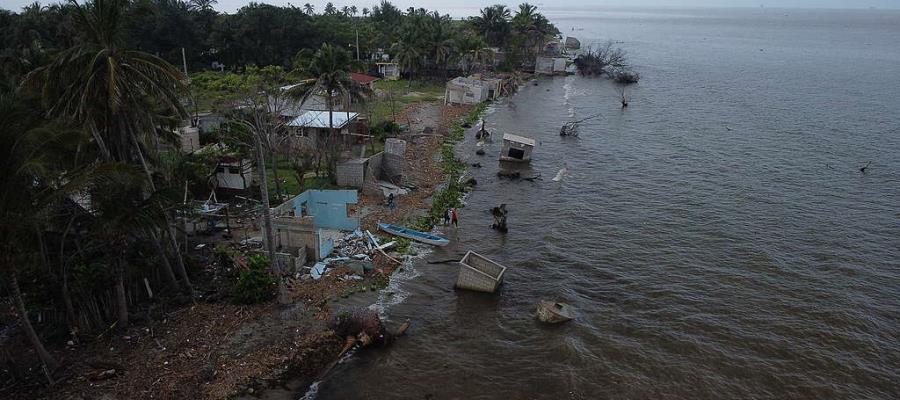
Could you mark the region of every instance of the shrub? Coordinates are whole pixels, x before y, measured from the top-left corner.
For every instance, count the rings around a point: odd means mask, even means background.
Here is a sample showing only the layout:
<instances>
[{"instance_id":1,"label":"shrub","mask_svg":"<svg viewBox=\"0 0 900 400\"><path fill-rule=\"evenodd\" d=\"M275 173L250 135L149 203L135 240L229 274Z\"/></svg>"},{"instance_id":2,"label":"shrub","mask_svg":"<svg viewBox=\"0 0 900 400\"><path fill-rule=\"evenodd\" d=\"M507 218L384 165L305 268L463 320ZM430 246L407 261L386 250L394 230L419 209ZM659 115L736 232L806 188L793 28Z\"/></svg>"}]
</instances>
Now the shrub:
<instances>
[{"instance_id":1,"label":"shrub","mask_svg":"<svg viewBox=\"0 0 900 400\"><path fill-rule=\"evenodd\" d=\"M241 304L250 304L257 303L272 299L275 295L276 289L275 281L269 272L270 262L264 255L250 255L248 261L248 267L240 272L236 281L232 288L232 296L235 302Z\"/></svg>"}]
</instances>

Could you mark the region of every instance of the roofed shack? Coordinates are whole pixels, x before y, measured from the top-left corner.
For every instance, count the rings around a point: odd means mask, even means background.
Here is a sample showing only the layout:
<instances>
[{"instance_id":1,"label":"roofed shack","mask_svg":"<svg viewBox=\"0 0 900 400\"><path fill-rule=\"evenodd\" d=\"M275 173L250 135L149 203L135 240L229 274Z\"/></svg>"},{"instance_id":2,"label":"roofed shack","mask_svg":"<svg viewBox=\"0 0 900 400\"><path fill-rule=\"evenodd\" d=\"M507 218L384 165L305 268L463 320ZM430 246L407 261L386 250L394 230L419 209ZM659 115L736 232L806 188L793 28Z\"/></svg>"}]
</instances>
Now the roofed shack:
<instances>
[{"instance_id":1,"label":"roofed shack","mask_svg":"<svg viewBox=\"0 0 900 400\"><path fill-rule=\"evenodd\" d=\"M307 111L288 123L287 126L299 130L302 136L309 138L313 145L322 141L329 135L331 125L339 136L345 138L358 133L356 125L359 115L357 112L349 112ZM349 139L344 139L345 144Z\"/></svg>"},{"instance_id":2,"label":"roofed shack","mask_svg":"<svg viewBox=\"0 0 900 400\"><path fill-rule=\"evenodd\" d=\"M511 134L504 134L500 158L501 161L526 162L530 162L532 151L536 143L534 139Z\"/></svg>"}]
</instances>

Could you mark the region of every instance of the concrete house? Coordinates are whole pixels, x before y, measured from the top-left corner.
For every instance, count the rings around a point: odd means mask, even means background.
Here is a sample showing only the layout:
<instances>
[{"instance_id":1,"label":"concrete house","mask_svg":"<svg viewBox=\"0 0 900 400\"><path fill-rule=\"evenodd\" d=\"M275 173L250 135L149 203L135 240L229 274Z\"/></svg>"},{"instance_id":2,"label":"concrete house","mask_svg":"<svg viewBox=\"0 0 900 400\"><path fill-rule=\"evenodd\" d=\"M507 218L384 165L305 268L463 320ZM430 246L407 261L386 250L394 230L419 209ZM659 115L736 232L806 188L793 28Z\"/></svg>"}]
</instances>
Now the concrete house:
<instances>
[{"instance_id":1,"label":"concrete house","mask_svg":"<svg viewBox=\"0 0 900 400\"><path fill-rule=\"evenodd\" d=\"M476 104L488 100L493 100L500 96L502 85L502 79L485 78L478 74L467 77L457 77L447 83L445 91L445 104Z\"/></svg>"}]
</instances>

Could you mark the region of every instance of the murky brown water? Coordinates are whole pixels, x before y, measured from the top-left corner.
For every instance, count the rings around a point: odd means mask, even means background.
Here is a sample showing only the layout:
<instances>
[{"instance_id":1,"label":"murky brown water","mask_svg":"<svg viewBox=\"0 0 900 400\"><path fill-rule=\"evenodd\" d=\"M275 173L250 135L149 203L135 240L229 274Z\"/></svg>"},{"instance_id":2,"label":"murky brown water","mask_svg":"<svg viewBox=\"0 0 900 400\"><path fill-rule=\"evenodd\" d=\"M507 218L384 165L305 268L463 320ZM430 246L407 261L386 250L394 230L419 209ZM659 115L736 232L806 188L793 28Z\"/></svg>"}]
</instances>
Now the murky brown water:
<instances>
[{"instance_id":1,"label":"murky brown water","mask_svg":"<svg viewBox=\"0 0 900 400\"><path fill-rule=\"evenodd\" d=\"M569 77L546 78L493 108L487 124L495 130L533 137L539 141L531 167L545 179L513 182L496 178L498 142L482 157L474 155L473 132L459 150L462 158L485 166L471 171L480 184L467 200L459 230L448 230L455 244L428 257L442 260L472 249L510 266L501 294L491 295L454 291L455 266L418 263L394 289L403 301L386 303L385 315L396 324L409 317L414 322L410 335L389 349L363 352L342 364L309 396L322 399L854 398L900 399L900 74L900 14L880 12L785 11L767 10L654 12L650 11L556 13L554 23L584 39L621 39L644 78L631 92L631 106L620 111L613 89L606 81ZM579 317L564 326L536 324L531 314L539 298L557 298L578 307ZM605 117L582 127L581 140L556 135L563 121L599 112ZM503 236L489 229L489 207L506 202L510 210L510 232ZM561 183L549 180L567 163L570 175ZM873 163L865 176L857 170L869 160Z\"/></svg>"}]
</instances>

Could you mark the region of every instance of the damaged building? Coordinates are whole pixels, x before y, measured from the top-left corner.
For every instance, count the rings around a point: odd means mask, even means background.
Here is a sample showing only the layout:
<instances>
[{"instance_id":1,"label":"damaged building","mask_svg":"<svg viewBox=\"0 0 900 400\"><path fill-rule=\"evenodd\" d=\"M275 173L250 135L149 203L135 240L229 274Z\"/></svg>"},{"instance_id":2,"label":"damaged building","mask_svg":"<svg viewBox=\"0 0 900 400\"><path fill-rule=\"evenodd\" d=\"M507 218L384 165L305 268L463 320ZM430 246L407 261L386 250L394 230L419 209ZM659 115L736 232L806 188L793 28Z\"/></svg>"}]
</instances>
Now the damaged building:
<instances>
[{"instance_id":1,"label":"damaged building","mask_svg":"<svg viewBox=\"0 0 900 400\"><path fill-rule=\"evenodd\" d=\"M286 263L296 268L303 265L308 261L318 261L332 252L336 240L342 236L341 231L353 231L359 227L359 217L350 216L350 207L358 202L358 194L356 190L308 190L273 209L273 229L275 245L280 263Z\"/></svg>"}]
</instances>

